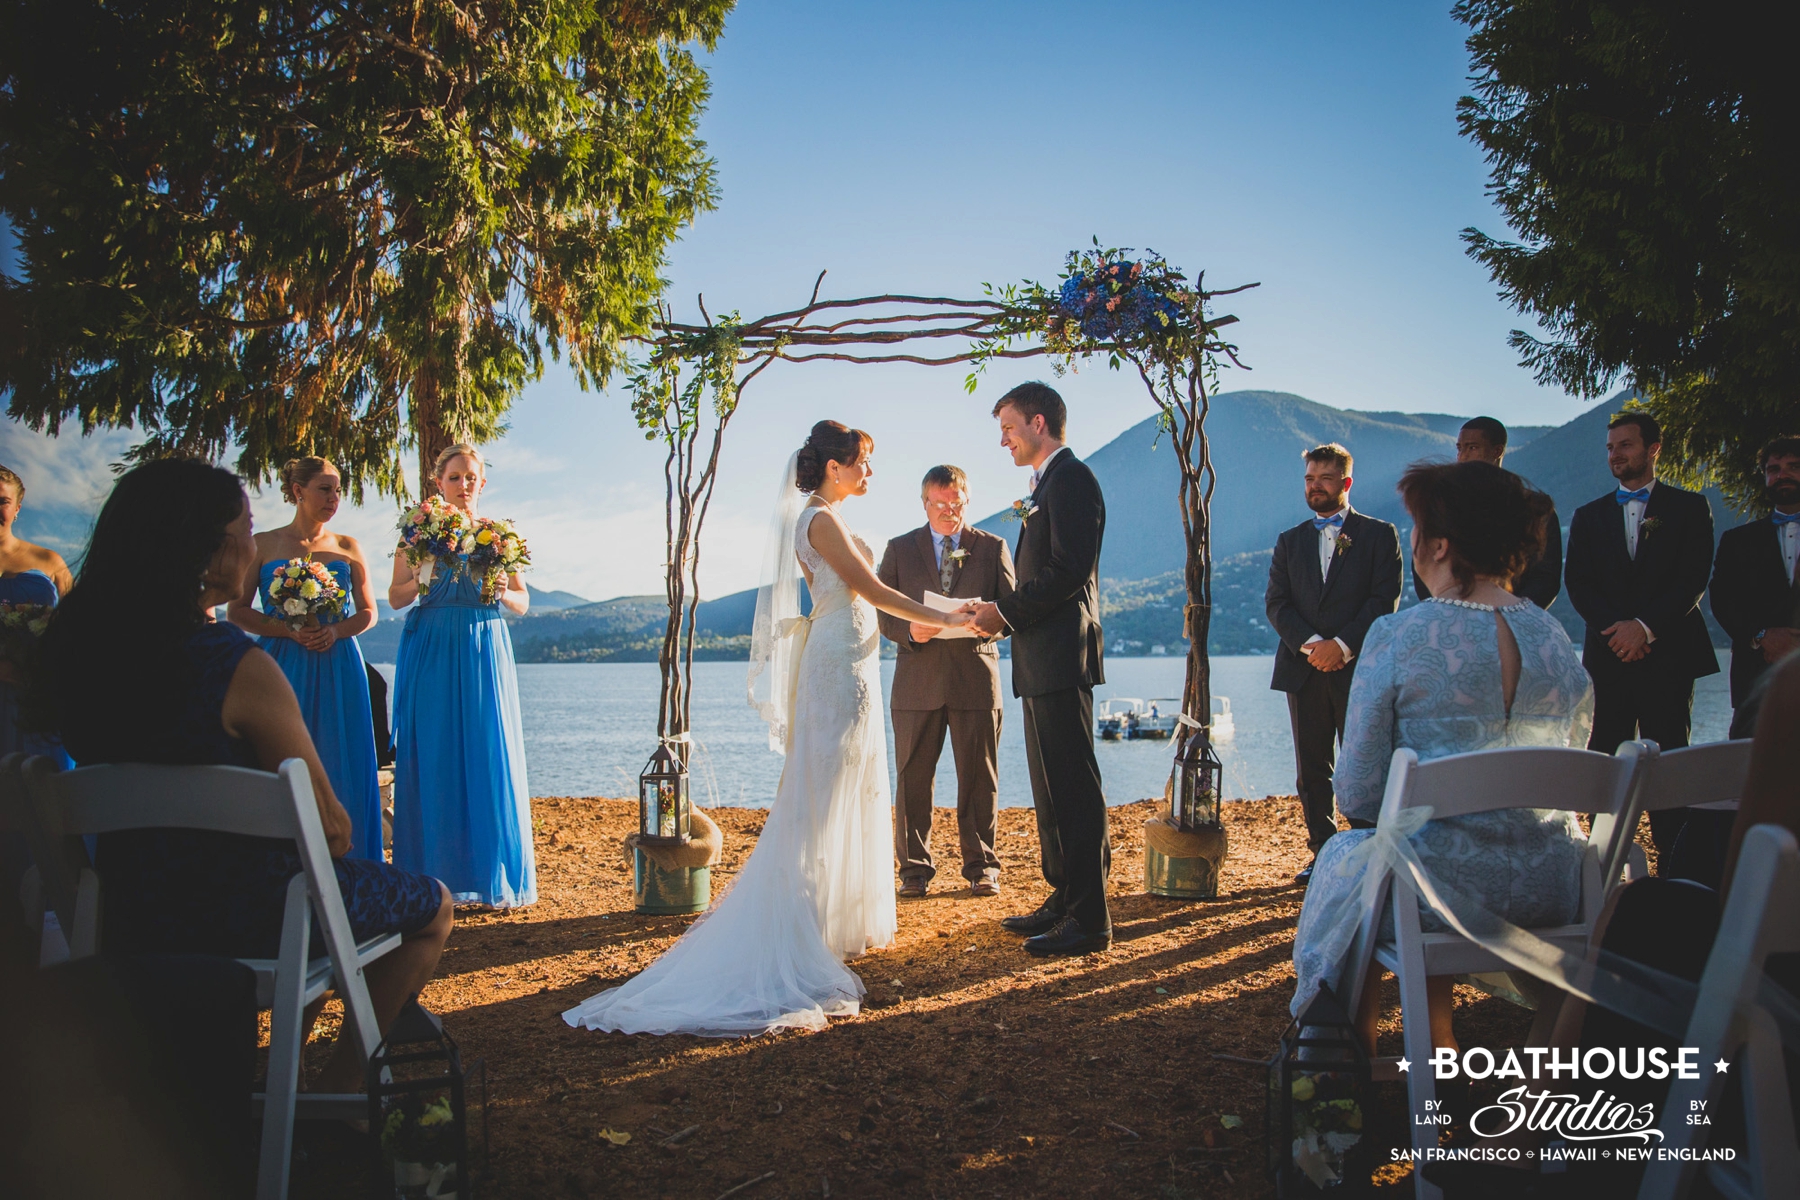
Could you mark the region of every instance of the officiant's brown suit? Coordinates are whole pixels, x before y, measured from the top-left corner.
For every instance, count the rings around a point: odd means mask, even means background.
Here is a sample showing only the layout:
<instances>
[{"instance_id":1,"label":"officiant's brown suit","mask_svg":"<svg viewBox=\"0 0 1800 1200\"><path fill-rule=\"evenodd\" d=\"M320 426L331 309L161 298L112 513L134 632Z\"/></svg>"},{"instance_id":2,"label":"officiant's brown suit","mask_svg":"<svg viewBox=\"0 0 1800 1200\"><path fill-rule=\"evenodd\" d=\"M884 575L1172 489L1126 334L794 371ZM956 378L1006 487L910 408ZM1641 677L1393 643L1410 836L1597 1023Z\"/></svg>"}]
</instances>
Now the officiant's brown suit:
<instances>
[{"instance_id":1,"label":"officiant's brown suit","mask_svg":"<svg viewBox=\"0 0 1800 1200\"><path fill-rule=\"evenodd\" d=\"M894 729L898 780L895 810L896 853L902 880L930 880L936 869L929 847L936 768L948 730L958 775L957 807L963 875L972 885L984 877L997 879L1000 863L995 848L997 813L997 749L1003 716L996 639L941 637L914 643L907 620L881 613L881 630L898 648L889 708ZM878 572L881 581L910 597L921 598L928 591L960 598L994 600L1012 594L1015 578L1010 552L1003 539L965 525L958 535L959 548L969 553L954 568L949 589L944 590L931 528L927 525L888 542Z\"/></svg>"}]
</instances>

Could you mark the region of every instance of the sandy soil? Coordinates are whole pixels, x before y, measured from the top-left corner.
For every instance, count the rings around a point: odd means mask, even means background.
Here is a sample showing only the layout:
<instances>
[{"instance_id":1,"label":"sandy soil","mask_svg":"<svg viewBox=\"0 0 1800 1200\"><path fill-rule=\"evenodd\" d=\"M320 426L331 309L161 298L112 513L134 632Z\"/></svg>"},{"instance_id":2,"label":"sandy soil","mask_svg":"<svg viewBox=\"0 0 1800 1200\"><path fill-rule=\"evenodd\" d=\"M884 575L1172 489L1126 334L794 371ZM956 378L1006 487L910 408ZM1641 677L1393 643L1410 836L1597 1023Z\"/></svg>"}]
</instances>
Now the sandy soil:
<instances>
[{"instance_id":1,"label":"sandy soil","mask_svg":"<svg viewBox=\"0 0 1800 1200\"><path fill-rule=\"evenodd\" d=\"M1141 825L1151 802L1112 809L1114 950L1073 960L1034 960L997 923L1000 916L1033 909L1043 896L1032 811L1002 811L1003 896L975 900L955 872L954 814L943 809L934 836L941 891L901 905L897 944L855 964L871 991L865 1012L823 1031L731 1040L601 1034L565 1026L563 1009L644 969L692 920L633 914L630 873L618 847L636 820L630 801L545 797L534 801L541 901L523 912L464 912L425 1002L488 1072L491 1155L478 1194L487 1197L721 1197L742 1184L746 1200L833 1196L1143 1196L1164 1199L1270 1195L1262 1169L1263 1072L1212 1055L1267 1058L1288 1020L1291 939L1302 896L1291 876L1305 861L1303 828L1291 797L1228 805L1231 848L1216 901L1161 901L1143 893ZM360 1184L367 1158L347 1130L312 1128L302 1138L296 1163L296 1197L342 1196ZM1458 1033L1491 1047L1522 1042L1529 1013L1459 987ZM759 810L718 809L726 856L714 876L715 897L744 860L767 814ZM1389 1111L1383 1144L1405 1141L1404 1096L1397 1085L1380 1089ZM1385 1027L1382 1050L1398 1052L1397 1013ZM1410 1182L1391 1168L1381 1184Z\"/></svg>"}]
</instances>

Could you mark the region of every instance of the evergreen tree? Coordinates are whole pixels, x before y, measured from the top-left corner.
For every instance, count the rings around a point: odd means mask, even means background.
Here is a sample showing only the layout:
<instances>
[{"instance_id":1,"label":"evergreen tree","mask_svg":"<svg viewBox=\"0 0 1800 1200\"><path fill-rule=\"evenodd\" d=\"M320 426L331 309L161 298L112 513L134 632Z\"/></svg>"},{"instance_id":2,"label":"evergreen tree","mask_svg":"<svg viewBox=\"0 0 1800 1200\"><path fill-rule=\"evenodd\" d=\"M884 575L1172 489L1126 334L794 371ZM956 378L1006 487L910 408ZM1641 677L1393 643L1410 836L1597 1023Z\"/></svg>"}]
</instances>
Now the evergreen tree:
<instances>
[{"instance_id":1,"label":"evergreen tree","mask_svg":"<svg viewBox=\"0 0 1800 1200\"><path fill-rule=\"evenodd\" d=\"M0 7L0 211L18 233L19 276L0 280L0 383L14 416L38 428L138 427L150 435L138 455L239 453L240 473L264 481L293 453L330 453L355 491L403 492L405 452L427 465L448 442L496 437L513 397L544 368L545 354L567 357L583 387L606 380L625 336L647 330L667 245L715 196L713 165L695 133L708 82L688 45L714 45L732 0L17 0Z\"/></svg>"},{"instance_id":2,"label":"evergreen tree","mask_svg":"<svg viewBox=\"0 0 1800 1200\"><path fill-rule=\"evenodd\" d=\"M1487 151L1493 193L1519 241L1501 241L1470 228L1464 235L1470 254L1488 268L1507 299L1542 325L1546 338L1515 329L1510 340L1540 381L1596 398L1624 376L1664 427L1664 463L1689 481L1715 480L1742 506L1761 496L1756 451L1771 435L1800 431L1800 139L1787 49L1768 6L1725 0L1460 0L1453 13L1470 28L1474 94L1459 103L1460 128Z\"/></svg>"}]
</instances>

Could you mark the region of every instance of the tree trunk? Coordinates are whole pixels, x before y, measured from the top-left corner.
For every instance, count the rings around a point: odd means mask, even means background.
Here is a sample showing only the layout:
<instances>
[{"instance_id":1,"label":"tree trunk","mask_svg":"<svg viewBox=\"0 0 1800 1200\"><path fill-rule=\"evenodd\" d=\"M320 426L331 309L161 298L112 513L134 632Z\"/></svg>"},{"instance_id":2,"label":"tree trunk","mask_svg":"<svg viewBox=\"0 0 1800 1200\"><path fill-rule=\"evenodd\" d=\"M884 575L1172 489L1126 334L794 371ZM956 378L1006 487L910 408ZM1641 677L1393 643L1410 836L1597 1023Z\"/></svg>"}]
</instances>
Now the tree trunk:
<instances>
[{"instance_id":1,"label":"tree trunk","mask_svg":"<svg viewBox=\"0 0 1800 1200\"><path fill-rule=\"evenodd\" d=\"M437 373L428 363L416 372L412 380L410 412L413 434L419 457L419 494L421 498L434 494L434 471L438 455L457 440L445 424Z\"/></svg>"}]
</instances>

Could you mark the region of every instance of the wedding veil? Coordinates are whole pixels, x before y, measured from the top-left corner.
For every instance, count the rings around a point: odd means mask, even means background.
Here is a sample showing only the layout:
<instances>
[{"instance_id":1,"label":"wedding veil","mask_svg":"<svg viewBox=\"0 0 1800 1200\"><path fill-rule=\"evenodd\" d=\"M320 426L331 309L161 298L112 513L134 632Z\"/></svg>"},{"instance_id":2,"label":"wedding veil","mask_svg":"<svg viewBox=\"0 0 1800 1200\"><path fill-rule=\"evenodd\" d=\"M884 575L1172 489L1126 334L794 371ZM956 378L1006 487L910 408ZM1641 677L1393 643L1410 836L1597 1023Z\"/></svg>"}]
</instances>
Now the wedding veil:
<instances>
[{"instance_id":1,"label":"wedding veil","mask_svg":"<svg viewBox=\"0 0 1800 1200\"><path fill-rule=\"evenodd\" d=\"M790 636L800 613L800 572L794 543L796 522L809 497L797 488L797 451L787 461L774 507L757 594L747 682L748 701L768 724L771 749L784 753L793 714L790 710L793 674L798 668L799 641Z\"/></svg>"}]
</instances>

